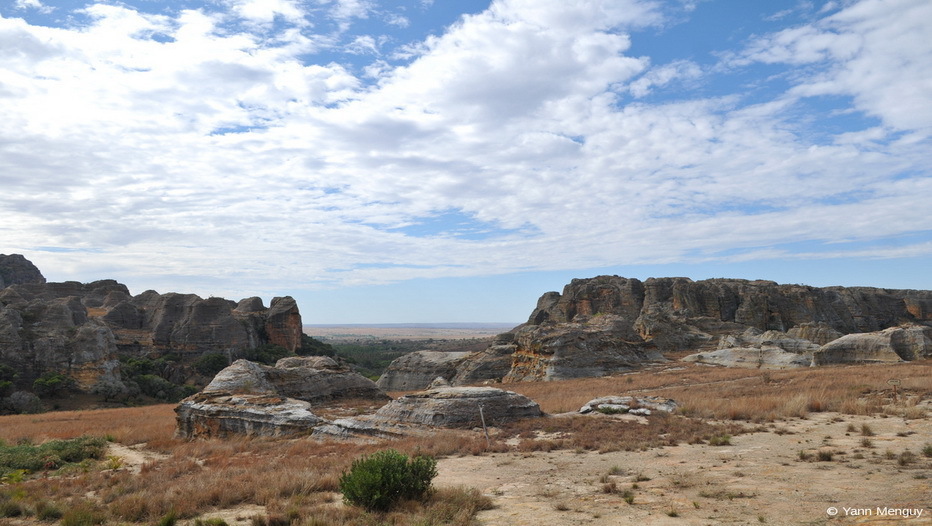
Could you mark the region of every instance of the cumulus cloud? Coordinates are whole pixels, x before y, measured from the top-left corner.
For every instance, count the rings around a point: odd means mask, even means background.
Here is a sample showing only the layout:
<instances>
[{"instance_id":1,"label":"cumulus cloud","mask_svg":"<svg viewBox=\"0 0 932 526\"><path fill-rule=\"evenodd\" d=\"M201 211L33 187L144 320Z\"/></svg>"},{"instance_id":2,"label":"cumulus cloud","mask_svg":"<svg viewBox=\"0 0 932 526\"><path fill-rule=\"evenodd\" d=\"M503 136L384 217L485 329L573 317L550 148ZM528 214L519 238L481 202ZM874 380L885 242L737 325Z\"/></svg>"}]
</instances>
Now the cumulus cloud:
<instances>
[{"instance_id":1,"label":"cumulus cloud","mask_svg":"<svg viewBox=\"0 0 932 526\"><path fill-rule=\"evenodd\" d=\"M656 65L630 51L639 31L664 24L664 5L653 1L579 0L568 2L495 0L486 11L464 16L440 33L395 49L374 35L349 33L340 52L378 54L378 61L358 66L334 59L335 36L310 23L308 3L231 0L227 9L147 13L123 4L93 4L85 8L86 25L54 28L0 16L0 120L1 235L9 250L37 254L64 271L119 269L122 276L164 276L166 280L235 281L246 291L345 284L384 283L417 277L470 276L533 269L587 268L621 264L760 257L793 252L784 246L799 242L837 243L825 257L838 257L851 239L862 243L932 229L927 210L932 50L922 30L932 18L927 2L862 0L823 14L812 22L754 38L730 56L726 68L704 70L687 58ZM747 98L740 89L711 96L680 89L720 74L763 65L784 68L775 75L789 86L762 100ZM880 122L811 140L812 120L800 117L805 101L831 95L851 98L841 111L873 116ZM325 10L342 31L375 12L371 2L318 0L314 7ZM928 253L928 243L918 242L903 253ZM676 84L676 98L662 98Z\"/></svg>"}]
</instances>

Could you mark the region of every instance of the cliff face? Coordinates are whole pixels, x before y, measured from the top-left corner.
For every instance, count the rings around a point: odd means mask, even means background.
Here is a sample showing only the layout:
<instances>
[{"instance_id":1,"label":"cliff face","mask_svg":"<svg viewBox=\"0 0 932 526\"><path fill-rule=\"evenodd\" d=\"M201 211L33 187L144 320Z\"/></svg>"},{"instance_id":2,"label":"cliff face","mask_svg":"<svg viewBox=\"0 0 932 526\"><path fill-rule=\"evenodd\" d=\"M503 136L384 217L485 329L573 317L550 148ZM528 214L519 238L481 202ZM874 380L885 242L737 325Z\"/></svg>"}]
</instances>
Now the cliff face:
<instances>
[{"instance_id":1,"label":"cliff face","mask_svg":"<svg viewBox=\"0 0 932 526\"><path fill-rule=\"evenodd\" d=\"M20 254L12 254L10 255L0 254L0 290L11 285L27 283L45 283L46 279L35 265Z\"/></svg>"},{"instance_id":2,"label":"cliff face","mask_svg":"<svg viewBox=\"0 0 932 526\"><path fill-rule=\"evenodd\" d=\"M603 375L662 358L663 353L679 351L706 352L729 347L731 341L750 330L754 335L771 331L802 342L794 352L809 352L845 334L874 332L900 325L932 326L932 291L832 287L820 288L798 285L782 285L768 281L716 279L695 282L686 278L653 278L643 281L615 276L601 276L588 279L574 279L561 293L549 292L542 296L527 322L513 330L512 368L504 378L505 382ZM757 337L759 345L770 345L769 339ZM829 363L828 354L819 363Z\"/></svg>"},{"instance_id":3,"label":"cliff face","mask_svg":"<svg viewBox=\"0 0 932 526\"><path fill-rule=\"evenodd\" d=\"M264 307L260 298L249 298L237 303L220 298L203 299L195 295L147 291L132 297L126 286L110 279L86 284L76 282L54 283L35 282L11 285L0 290L0 363L17 371L17 386L28 388L36 378L47 372L67 374L75 379L80 389L89 390L100 384L121 385L119 355L155 358L171 354L188 363L205 353L224 353L231 361L240 358L247 351L268 343L280 345L293 353L301 344L301 319L296 302L291 297L275 298L269 308Z\"/></svg>"}]
</instances>

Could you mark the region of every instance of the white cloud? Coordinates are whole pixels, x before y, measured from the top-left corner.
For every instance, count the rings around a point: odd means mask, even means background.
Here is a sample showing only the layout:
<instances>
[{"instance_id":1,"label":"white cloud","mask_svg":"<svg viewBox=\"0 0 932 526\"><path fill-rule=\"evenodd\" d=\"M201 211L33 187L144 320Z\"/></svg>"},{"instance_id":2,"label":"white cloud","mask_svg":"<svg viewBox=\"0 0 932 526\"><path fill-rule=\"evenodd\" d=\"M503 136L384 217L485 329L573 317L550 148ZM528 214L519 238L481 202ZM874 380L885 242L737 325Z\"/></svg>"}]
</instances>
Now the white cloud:
<instances>
[{"instance_id":1,"label":"white cloud","mask_svg":"<svg viewBox=\"0 0 932 526\"><path fill-rule=\"evenodd\" d=\"M15 8L21 10L33 9L43 13L50 13L56 8L44 5L40 0L15 0Z\"/></svg>"},{"instance_id":2,"label":"white cloud","mask_svg":"<svg viewBox=\"0 0 932 526\"><path fill-rule=\"evenodd\" d=\"M701 68L695 63L690 61L680 60L666 65L651 69L641 77L631 83L629 87L630 91L634 97L639 98L646 96L656 87L662 87L667 85L676 80L685 81L691 81L699 78L702 74Z\"/></svg>"},{"instance_id":3,"label":"white cloud","mask_svg":"<svg viewBox=\"0 0 932 526\"><path fill-rule=\"evenodd\" d=\"M710 98L680 93L677 102L655 103L673 83L704 81L707 74L685 58L651 68L649 60L628 56L635 29L663 23L661 3L599 0L556 2L503 0L410 48L410 62L399 68L379 60L364 69L377 82L367 86L345 65L305 61L336 41L305 24L298 2L234 2L230 13L196 10L151 16L121 5L90 5L88 27L51 29L0 17L0 120L0 235L11 251L29 252L39 245L87 249L43 256L66 269L109 267L137 275L236 280L246 291L307 285L381 283L407 278L486 274L521 269L589 268L617 264L723 258L737 250L745 256L782 253L779 244L876 239L932 229L925 202L932 193L928 178L929 45L919 38L929 11L922 2L859 2L811 24L759 37L730 66L793 65L790 90L750 104L741 92ZM817 143L806 138L807 122L795 118L800 100L822 94L851 96L853 109L878 116L883 124L837 134ZM439 226L437 236L406 235L404 231L450 210L494 234L485 239L460 238ZM366 2L318 2L341 22L371 15L373 6ZM343 51L392 52L373 36L349 34ZM287 29L271 36L262 25L280 19Z\"/></svg>"},{"instance_id":4,"label":"white cloud","mask_svg":"<svg viewBox=\"0 0 932 526\"><path fill-rule=\"evenodd\" d=\"M862 0L814 24L788 29L760 39L751 46L746 54L747 60L802 65L817 63L825 67L815 75L804 77L790 93L796 97L813 97L828 95L852 96L857 109L880 119L891 128L902 130L932 127L932 106L929 95L932 91L932 43L927 35L932 18L932 4L923 0L900 0L894 1Z\"/></svg>"},{"instance_id":5,"label":"white cloud","mask_svg":"<svg viewBox=\"0 0 932 526\"><path fill-rule=\"evenodd\" d=\"M239 16L257 24L269 26L273 23L276 16L280 16L291 23L301 25L307 25L306 14L299 1L293 0L226 0L233 9Z\"/></svg>"}]
</instances>

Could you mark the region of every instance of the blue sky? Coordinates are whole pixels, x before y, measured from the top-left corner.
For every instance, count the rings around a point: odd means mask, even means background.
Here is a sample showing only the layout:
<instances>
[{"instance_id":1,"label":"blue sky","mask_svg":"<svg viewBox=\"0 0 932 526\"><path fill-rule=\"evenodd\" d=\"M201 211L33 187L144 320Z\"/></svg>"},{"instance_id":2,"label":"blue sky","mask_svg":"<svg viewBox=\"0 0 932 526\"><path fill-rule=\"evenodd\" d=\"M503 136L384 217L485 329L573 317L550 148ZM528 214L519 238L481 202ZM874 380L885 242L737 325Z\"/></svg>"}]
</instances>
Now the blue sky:
<instances>
[{"instance_id":1,"label":"blue sky","mask_svg":"<svg viewBox=\"0 0 932 526\"><path fill-rule=\"evenodd\" d=\"M117 278L135 294L150 289L230 297L294 295L307 323L523 322L541 294L577 278L609 273L644 279L652 276L733 277L790 283L932 289L932 39L932 4L925 0L847 0L843 1L647 0L238 0L109 2L2 0L0 12L0 253L22 253L54 281Z\"/></svg>"}]
</instances>

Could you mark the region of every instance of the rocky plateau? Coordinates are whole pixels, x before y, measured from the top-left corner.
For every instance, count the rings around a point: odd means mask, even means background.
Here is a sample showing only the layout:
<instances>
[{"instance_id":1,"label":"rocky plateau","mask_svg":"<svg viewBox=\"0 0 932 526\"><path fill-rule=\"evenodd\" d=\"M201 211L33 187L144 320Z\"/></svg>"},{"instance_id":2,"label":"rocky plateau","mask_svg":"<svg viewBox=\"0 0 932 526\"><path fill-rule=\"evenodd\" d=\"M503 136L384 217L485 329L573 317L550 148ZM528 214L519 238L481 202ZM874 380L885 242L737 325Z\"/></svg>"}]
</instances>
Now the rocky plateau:
<instances>
[{"instance_id":1,"label":"rocky plateau","mask_svg":"<svg viewBox=\"0 0 932 526\"><path fill-rule=\"evenodd\" d=\"M15 389L29 389L35 380L46 373L64 374L74 380L79 391L118 391L125 388L119 357L157 358L172 355L180 366L160 373L179 383L194 374L187 364L208 353L220 353L232 362L249 350L267 344L276 344L293 353L302 343L302 320L295 300L288 296L275 298L267 308L259 297L247 298L237 302L215 297L205 299L193 294L161 293L151 290L132 296L126 286L113 280L102 280L89 283L70 282L48 283L37 268L22 255L0 255L0 366L12 376Z\"/></svg>"},{"instance_id":2,"label":"rocky plateau","mask_svg":"<svg viewBox=\"0 0 932 526\"><path fill-rule=\"evenodd\" d=\"M818 287L732 279L691 280L687 278L651 278L644 281L616 276L600 276L587 279L574 279L562 291L542 294L527 322L497 337L487 349L462 357L450 357L445 370L431 369L455 386L485 382L516 382L600 376L631 370L647 363L683 357L688 361L727 366L769 368L805 367L831 364L908 361L932 356L932 291L883 289L864 287ZM399 358L385 373L386 384L424 388L432 379L409 372L429 369L423 356L415 354ZM432 355L431 364L440 361Z\"/></svg>"}]
</instances>

